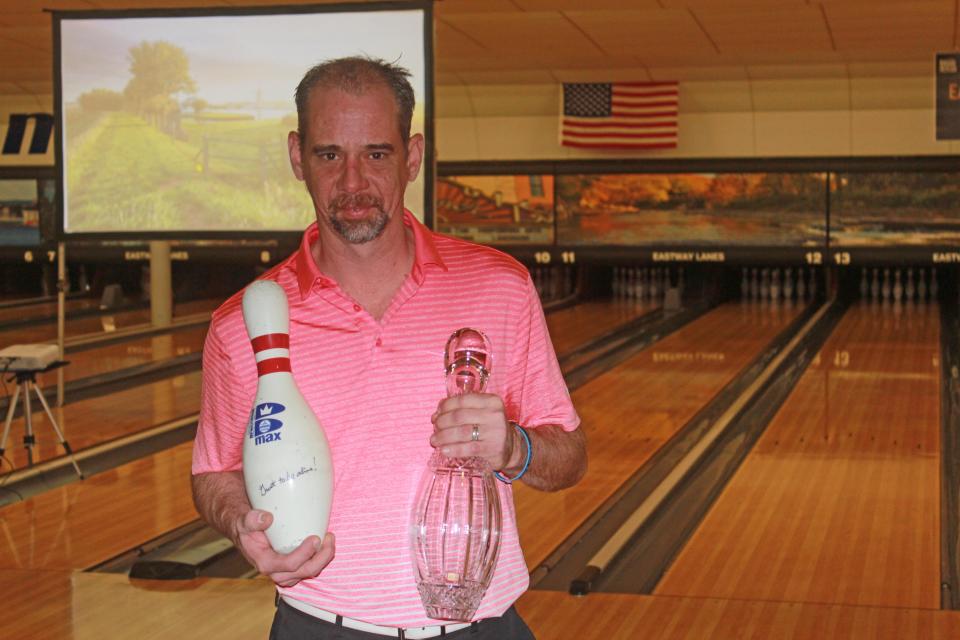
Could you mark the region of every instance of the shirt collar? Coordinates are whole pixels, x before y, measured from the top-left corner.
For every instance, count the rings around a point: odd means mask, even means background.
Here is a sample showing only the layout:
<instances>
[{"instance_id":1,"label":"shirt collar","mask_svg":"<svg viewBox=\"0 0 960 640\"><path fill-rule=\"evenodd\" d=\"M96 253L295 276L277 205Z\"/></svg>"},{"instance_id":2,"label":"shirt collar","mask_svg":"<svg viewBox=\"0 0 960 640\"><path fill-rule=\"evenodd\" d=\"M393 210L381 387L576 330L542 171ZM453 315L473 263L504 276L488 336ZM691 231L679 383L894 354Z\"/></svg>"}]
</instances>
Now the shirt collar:
<instances>
[{"instance_id":1,"label":"shirt collar","mask_svg":"<svg viewBox=\"0 0 960 640\"><path fill-rule=\"evenodd\" d=\"M301 299L306 298L316 283L323 288L336 286L336 282L321 272L312 257L311 247L318 240L319 232L316 221L305 230L294 261ZM424 281L426 267L435 266L446 272L447 268L441 257L434 241L433 233L417 220L412 213L404 209L402 221L404 225L412 229L415 243L415 254L412 275L418 286Z\"/></svg>"}]
</instances>

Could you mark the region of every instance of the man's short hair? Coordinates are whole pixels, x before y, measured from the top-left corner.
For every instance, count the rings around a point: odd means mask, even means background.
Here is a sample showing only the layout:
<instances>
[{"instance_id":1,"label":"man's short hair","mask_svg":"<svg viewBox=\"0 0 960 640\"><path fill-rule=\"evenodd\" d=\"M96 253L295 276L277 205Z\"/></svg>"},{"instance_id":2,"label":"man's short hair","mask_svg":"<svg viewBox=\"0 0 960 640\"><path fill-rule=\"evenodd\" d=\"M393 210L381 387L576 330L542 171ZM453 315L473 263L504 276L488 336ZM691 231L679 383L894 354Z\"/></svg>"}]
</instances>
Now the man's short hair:
<instances>
[{"instance_id":1,"label":"man's short hair","mask_svg":"<svg viewBox=\"0 0 960 640\"><path fill-rule=\"evenodd\" d=\"M308 99L313 89L318 87L333 88L356 95L361 94L372 86L382 83L392 91L397 106L399 131L404 144L409 140L415 101L414 91L408 79L412 75L407 69L383 60L359 56L354 56L325 61L309 69L297 87L295 97L298 116L298 131L302 143L307 126Z\"/></svg>"}]
</instances>

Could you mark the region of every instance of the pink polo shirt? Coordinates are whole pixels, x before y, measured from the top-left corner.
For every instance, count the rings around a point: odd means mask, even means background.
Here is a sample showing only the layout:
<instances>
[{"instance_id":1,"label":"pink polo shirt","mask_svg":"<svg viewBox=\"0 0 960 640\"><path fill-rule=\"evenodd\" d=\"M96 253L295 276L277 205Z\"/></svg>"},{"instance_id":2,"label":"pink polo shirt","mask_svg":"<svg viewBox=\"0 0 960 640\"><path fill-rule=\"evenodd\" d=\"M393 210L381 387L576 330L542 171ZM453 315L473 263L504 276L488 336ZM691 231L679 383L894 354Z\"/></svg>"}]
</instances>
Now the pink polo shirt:
<instances>
[{"instance_id":1,"label":"pink polo shirt","mask_svg":"<svg viewBox=\"0 0 960 640\"><path fill-rule=\"evenodd\" d=\"M420 478L430 455L431 416L445 394L443 351L450 333L466 326L482 330L492 343L492 370L487 391L502 396L508 417L530 427L555 423L573 431L579 424L550 341L539 299L526 269L510 257L490 248L435 234L405 211L403 222L415 232L415 263L379 323L317 268L309 250L319 234L315 224L306 229L300 249L262 277L276 280L288 294L290 314L290 350L293 377L324 428L332 450L335 480L329 529L337 536L336 558L315 578L281 591L286 595L337 614L381 625L411 627L437 624L425 614L416 586L408 541L410 514ZM240 292L214 312L203 353L202 405L193 458L193 474L241 469L242 439L257 385L255 361L242 318ZM477 619L501 615L529 586L528 574L520 546L510 485L498 482L503 506L502 547L493 580L479 608Z\"/></svg>"}]
</instances>

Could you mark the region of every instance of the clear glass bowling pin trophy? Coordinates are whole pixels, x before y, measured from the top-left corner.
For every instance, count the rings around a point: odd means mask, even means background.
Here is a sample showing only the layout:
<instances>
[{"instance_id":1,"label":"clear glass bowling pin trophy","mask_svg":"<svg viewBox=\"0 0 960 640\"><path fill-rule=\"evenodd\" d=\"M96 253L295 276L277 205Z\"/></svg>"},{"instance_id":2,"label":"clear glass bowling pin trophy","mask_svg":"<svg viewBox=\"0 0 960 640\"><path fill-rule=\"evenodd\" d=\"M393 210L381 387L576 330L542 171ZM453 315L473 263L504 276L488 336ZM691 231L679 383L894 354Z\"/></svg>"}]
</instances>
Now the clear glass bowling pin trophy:
<instances>
[{"instance_id":1,"label":"clear glass bowling pin trophy","mask_svg":"<svg viewBox=\"0 0 960 640\"><path fill-rule=\"evenodd\" d=\"M414 508L411 535L413 561L418 589L428 617L441 620L471 621L492 578L498 557L501 533L501 504L491 465L481 457L447 458L437 449L431 457L420 484ZM480 331L466 328L456 331L448 340L445 356L447 396L483 391L491 369L491 351L489 341Z\"/></svg>"},{"instance_id":2,"label":"clear glass bowling pin trophy","mask_svg":"<svg viewBox=\"0 0 960 640\"><path fill-rule=\"evenodd\" d=\"M253 347L258 373L258 385L242 449L243 475L248 498L253 508L272 512L273 522L265 532L272 547L280 553L290 553L310 534L323 538L326 533L333 491L333 474L331 454L325 434L312 410L297 387L291 372L289 345L289 314L286 293L276 282L261 280L248 285L242 303L244 321Z\"/></svg>"}]
</instances>

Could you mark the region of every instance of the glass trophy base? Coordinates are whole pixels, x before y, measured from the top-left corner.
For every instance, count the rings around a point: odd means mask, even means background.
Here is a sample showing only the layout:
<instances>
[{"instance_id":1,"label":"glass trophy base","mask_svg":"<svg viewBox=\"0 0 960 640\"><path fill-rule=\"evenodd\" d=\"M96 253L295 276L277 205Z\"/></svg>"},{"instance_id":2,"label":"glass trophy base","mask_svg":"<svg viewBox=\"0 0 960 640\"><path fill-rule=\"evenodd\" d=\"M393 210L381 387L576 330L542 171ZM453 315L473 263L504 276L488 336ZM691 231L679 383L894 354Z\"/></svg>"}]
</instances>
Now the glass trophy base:
<instances>
[{"instance_id":1,"label":"glass trophy base","mask_svg":"<svg viewBox=\"0 0 960 640\"><path fill-rule=\"evenodd\" d=\"M422 583L417 586L428 617L439 620L446 620L464 622L471 622L484 594L485 589L483 585L478 583L469 582L464 584L440 584Z\"/></svg>"}]
</instances>

